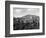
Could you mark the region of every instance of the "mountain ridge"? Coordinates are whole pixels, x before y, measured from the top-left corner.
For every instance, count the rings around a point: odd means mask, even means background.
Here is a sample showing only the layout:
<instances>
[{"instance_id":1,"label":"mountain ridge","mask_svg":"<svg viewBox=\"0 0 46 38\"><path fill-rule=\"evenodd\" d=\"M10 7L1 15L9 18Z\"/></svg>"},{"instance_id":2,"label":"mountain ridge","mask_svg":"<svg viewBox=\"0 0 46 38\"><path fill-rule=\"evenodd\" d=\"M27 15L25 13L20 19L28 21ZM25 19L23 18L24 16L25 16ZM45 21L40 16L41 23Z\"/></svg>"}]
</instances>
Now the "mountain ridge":
<instances>
[{"instance_id":1,"label":"mountain ridge","mask_svg":"<svg viewBox=\"0 0 46 38\"><path fill-rule=\"evenodd\" d=\"M39 16L31 15L26 15L20 18L18 16L18 20L19 18L22 22L23 19L24 23L29 22L33 22L31 21L35 20L39 21Z\"/></svg>"}]
</instances>

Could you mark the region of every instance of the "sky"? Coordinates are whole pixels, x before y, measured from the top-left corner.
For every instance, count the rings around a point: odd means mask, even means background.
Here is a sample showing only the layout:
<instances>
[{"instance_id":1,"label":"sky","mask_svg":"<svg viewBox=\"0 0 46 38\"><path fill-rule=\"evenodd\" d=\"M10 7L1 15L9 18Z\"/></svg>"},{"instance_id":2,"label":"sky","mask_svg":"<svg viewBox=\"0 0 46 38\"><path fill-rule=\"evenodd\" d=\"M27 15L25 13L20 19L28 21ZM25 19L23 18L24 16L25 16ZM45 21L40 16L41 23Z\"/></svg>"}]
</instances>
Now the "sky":
<instances>
[{"instance_id":1,"label":"sky","mask_svg":"<svg viewBox=\"0 0 46 38\"><path fill-rule=\"evenodd\" d=\"M13 17L21 17L27 15L34 15L39 16L39 13L40 9L38 8L13 8Z\"/></svg>"}]
</instances>

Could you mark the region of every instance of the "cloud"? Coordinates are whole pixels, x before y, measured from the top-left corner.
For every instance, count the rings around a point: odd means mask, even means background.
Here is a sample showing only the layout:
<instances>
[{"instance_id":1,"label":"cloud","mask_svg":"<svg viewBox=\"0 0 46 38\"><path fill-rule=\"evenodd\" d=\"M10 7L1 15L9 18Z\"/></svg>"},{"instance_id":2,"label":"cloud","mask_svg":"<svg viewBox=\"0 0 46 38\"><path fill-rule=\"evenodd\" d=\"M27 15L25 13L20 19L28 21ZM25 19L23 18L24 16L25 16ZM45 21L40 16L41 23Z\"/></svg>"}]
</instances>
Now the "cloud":
<instances>
[{"instance_id":1,"label":"cloud","mask_svg":"<svg viewBox=\"0 0 46 38\"><path fill-rule=\"evenodd\" d=\"M39 8L15 8L17 9L13 9L13 16L16 17L21 17L28 14L32 15L36 15L39 16Z\"/></svg>"}]
</instances>

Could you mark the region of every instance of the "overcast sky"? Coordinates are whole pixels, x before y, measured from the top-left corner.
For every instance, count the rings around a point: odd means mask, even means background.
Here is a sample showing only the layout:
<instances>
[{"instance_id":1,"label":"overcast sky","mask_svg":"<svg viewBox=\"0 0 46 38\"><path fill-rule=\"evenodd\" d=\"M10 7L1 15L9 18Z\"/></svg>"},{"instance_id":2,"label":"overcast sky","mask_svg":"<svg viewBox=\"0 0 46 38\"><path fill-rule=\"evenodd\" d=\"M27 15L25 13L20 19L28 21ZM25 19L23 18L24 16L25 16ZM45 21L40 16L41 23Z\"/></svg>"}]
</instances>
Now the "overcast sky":
<instances>
[{"instance_id":1,"label":"overcast sky","mask_svg":"<svg viewBox=\"0 0 46 38\"><path fill-rule=\"evenodd\" d=\"M13 8L13 17L21 17L27 15L34 15L39 16L39 10L40 12L39 8Z\"/></svg>"}]
</instances>

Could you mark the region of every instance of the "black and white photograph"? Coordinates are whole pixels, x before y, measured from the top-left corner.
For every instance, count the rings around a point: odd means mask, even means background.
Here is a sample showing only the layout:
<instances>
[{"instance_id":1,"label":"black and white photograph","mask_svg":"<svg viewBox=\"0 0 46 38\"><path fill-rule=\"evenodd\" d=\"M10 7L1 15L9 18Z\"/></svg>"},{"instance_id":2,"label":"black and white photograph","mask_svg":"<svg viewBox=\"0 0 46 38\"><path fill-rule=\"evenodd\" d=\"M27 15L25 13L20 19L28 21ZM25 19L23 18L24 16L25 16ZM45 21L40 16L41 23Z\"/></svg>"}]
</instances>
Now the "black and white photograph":
<instances>
[{"instance_id":1,"label":"black and white photograph","mask_svg":"<svg viewBox=\"0 0 46 38\"><path fill-rule=\"evenodd\" d=\"M26 30L31 29L29 30L34 29L39 29L40 23L40 18L39 14L40 16L39 10L40 12L39 8L13 8L13 30Z\"/></svg>"},{"instance_id":2,"label":"black and white photograph","mask_svg":"<svg viewBox=\"0 0 46 38\"><path fill-rule=\"evenodd\" d=\"M26 35L24 36L33 35L44 35L44 3L40 3L30 2L22 2L16 1L8 2L10 1L7 2L6 0L6 6L5 4L6 10L5 8L6 13L5 16L6 14L5 20L6 18L6 26L5 24L6 31L6 35L5 33L6 37L11 37L22 36Z\"/></svg>"}]
</instances>

